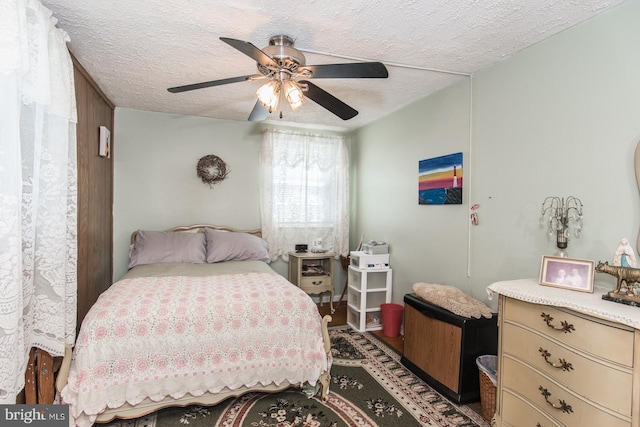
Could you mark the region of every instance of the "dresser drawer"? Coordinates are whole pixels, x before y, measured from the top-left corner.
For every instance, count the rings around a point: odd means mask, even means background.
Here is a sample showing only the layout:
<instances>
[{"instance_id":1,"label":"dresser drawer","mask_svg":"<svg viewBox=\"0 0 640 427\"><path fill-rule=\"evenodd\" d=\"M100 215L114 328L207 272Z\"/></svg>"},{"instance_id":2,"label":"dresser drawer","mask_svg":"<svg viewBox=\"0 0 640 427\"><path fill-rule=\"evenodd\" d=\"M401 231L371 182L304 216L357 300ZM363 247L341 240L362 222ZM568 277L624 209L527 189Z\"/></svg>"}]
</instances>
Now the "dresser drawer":
<instances>
[{"instance_id":1,"label":"dresser drawer","mask_svg":"<svg viewBox=\"0 0 640 427\"><path fill-rule=\"evenodd\" d=\"M526 421L526 425L533 427L537 426L546 427L562 427L537 408L533 406L528 402L515 395L508 391L503 394L503 401L504 409L502 412L502 419L503 425L518 427L525 425L524 421Z\"/></svg>"},{"instance_id":2,"label":"dresser drawer","mask_svg":"<svg viewBox=\"0 0 640 427\"><path fill-rule=\"evenodd\" d=\"M300 288L304 291L308 293L318 293L326 291L333 289L332 281L330 276L326 275L320 275L316 276L302 276L300 283Z\"/></svg>"},{"instance_id":3,"label":"dresser drawer","mask_svg":"<svg viewBox=\"0 0 640 427\"><path fill-rule=\"evenodd\" d=\"M503 352L516 358L533 367L583 396L625 416L631 416L631 409L632 403L629 391L632 387L632 371L619 366L585 357L578 353L570 347L566 347L549 340L545 336L508 323L503 326L504 341Z\"/></svg>"},{"instance_id":4,"label":"dresser drawer","mask_svg":"<svg viewBox=\"0 0 640 427\"><path fill-rule=\"evenodd\" d=\"M530 328L544 335L589 354L629 367L633 367L633 356L634 334L630 329L624 329L608 325L593 318L585 318L562 311L552 307L533 304L510 298L507 298L504 315L504 322L517 323Z\"/></svg>"},{"instance_id":5,"label":"dresser drawer","mask_svg":"<svg viewBox=\"0 0 640 427\"><path fill-rule=\"evenodd\" d=\"M540 408L542 412L558 420L562 425L581 427L588 426L629 427L631 423L631 418L614 415L597 407L593 404L586 401L577 395L531 368L505 354L501 360L503 364L502 371L504 392L510 391L521 396L528 401ZM570 412L566 412L551 406L561 407L561 402L565 402L565 407L570 407ZM549 394L546 401L541 388L545 389ZM503 407L502 411L509 411L507 407ZM594 382L593 387L598 387Z\"/></svg>"}]
</instances>

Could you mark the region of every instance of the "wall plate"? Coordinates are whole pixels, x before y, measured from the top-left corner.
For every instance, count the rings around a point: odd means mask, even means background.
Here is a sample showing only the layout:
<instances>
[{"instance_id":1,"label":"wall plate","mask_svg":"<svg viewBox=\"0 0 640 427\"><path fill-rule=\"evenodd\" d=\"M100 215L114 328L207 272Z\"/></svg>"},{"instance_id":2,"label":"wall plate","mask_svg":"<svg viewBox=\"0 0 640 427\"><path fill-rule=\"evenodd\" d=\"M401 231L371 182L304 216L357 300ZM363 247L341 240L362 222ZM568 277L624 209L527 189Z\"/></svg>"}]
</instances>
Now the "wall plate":
<instances>
[{"instance_id":1,"label":"wall plate","mask_svg":"<svg viewBox=\"0 0 640 427\"><path fill-rule=\"evenodd\" d=\"M99 154L101 157L110 158L111 154L110 132L109 129L104 126L100 126L99 131Z\"/></svg>"}]
</instances>

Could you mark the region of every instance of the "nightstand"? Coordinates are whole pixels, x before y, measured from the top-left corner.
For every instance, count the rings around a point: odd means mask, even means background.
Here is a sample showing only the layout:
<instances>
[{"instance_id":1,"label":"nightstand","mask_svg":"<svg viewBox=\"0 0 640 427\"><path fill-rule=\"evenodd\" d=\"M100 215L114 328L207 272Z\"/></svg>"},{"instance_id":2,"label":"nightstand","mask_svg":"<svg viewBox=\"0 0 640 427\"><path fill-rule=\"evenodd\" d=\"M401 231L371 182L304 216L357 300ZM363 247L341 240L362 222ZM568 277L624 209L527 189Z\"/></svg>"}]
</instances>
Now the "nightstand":
<instances>
[{"instance_id":1,"label":"nightstand","mask_svg":"<svg viewBox=\"0 0 640 427\"><path fill-rule=\"evenodd\" d=\"M330 310L333 315L335 311L333 307L334 287L333 281L334 273L334 254L330 252L321 253L305 252L289 252L289 261L288 280L299 287L309 295L320 294L320 306L323 306L323 293L330 292Z\"/></svg>"}]
</instances>

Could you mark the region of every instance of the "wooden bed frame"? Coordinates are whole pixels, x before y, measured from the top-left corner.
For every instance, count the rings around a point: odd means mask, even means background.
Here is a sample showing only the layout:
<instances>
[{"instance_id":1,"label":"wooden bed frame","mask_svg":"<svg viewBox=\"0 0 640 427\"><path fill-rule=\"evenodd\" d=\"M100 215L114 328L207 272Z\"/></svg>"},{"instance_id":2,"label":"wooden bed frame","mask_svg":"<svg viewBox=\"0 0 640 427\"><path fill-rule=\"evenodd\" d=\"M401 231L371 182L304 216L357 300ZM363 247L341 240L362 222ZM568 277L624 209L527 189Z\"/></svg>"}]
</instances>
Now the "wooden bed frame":
<instances>
[{"instance_id":1,"label":"wooden bed frame","mask_svg":"<svg viewBox=\"0 0 640 427\"><path fill-rule=\"evenodd\" d=\"M258 384L252 387L244 387L232 390L226 388L218 393L206 393L200 396L195 396L188 394L176 400L170 396L160 401L155 402L148 398L134 406L127 403L118 408L108 408L97 416L95 423L104 423L112 421L116 418L127 419L137 418L168 407L182 407L196 404L206 406L213 406L231 397L237 397L250 392L278 392L293 386L301 386L301 384L295 384L285 381L279 385L271 384L265 386ZM218 230L247 233L261 237L261 230L241 230L226 226L198 224L196 225L175 227L165 231L178 232L203 232L206 227ZM72 348L68 345L65 350L65 355L61 364L56 383L56 388L59 393L66 386L71 364ZM329 356L331 349L331 345L328 330L328 325L332 318L326 314L322 319L322 334L325 353ZM318 383L320 387L319 393L322 399L327 401L330 382L330 372L321 373ZM137 231L131 235L131 243L135 242Z\"/></svg>"}]
</instances>

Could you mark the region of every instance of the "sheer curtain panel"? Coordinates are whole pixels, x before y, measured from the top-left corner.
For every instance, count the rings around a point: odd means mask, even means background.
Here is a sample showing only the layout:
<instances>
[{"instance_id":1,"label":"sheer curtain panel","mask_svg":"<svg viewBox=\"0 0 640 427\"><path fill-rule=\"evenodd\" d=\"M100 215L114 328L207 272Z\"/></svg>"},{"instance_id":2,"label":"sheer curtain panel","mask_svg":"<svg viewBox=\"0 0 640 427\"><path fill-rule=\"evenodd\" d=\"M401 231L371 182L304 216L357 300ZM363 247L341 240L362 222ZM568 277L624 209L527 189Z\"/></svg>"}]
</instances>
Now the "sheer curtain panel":
<instances>
[{"instance_id":1,"label":"sheer curtain panel","mask_svg":"<svg viewBox=\"0 0 640 427\"><path fill-rule=\"evenodd\" d=\"M36 347L45 350L54 356L63 356L65 345L74 343L76 320L76 275L77 254L76 229L76 139L75 132L76 112L72 61L67 49L68 35L56 27L52 13L37 0L1 0L0 5L0 404L14 403L17 395L24 386L24 375L30 349Z\"/></svg>"},{"instance_id":2,"label":"sheer curtain panel","mask_svg":"<svg viewBox=\"0 0 640 427\"><path fill-rule=\"evenodd\" d=\"M261 180L260 184L262 235L269 245L269 253L273 261L280 256L288 262L288 252L295 249L295 244L308 244L310 248L312 241L317 238L322 239L324 248L331 250L338 255L347 255L349 250L349 157L347 145L344 137L338 136L318 135L278 130L265 130L260 153Z\"/></svg>"}]
</instances>

